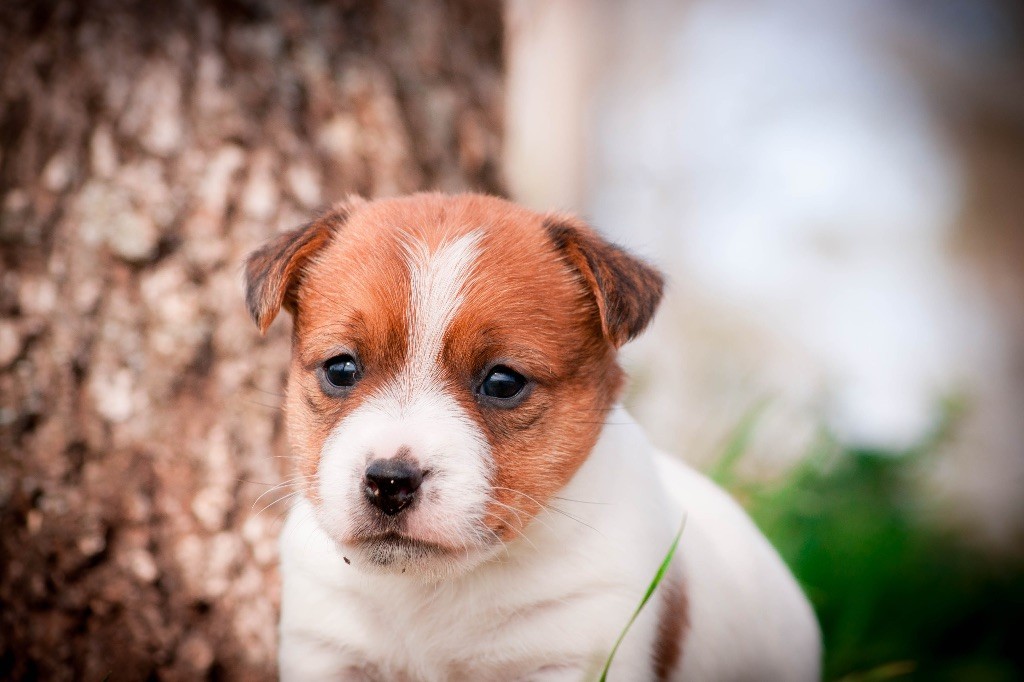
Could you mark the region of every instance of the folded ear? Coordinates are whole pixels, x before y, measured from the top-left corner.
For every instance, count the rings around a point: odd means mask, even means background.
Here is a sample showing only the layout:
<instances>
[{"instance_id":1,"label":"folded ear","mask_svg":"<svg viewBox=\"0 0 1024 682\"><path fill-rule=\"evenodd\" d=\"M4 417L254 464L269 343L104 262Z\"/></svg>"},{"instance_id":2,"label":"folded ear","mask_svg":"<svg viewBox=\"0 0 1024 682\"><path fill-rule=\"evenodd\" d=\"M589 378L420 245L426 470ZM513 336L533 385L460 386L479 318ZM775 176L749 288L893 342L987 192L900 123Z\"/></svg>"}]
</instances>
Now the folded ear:
<instances>
[{"instance_id":1,"label":"folded ear","mask_svg":"<svg viewBox=\"0 0 1024 682\"><path fill-rule=\"evenodd\" d=\"M320 250L343 225L356 206L362 203L361 199L353 198L334 206L325 214L304 225L279 235L266 243L248 256L245 265L246 302L250 315L263 334L283 307L294 314L295 296L300 283L303 267L316 252Z\"/></svg>"},{"instance_id":2,"label":"folded ear","mask_svg":"<svg viewBox=\"0 0 1024 682\"><path fill-rule=\"evenodd\" d=\"M640 334L651 320L662 297L664 281L659 271L621 248L603 239L596 231L575 217L564 215L550 215L545 218L544 224L555 245L572 268L577 271L596 302L604 335L617 348Z\"/></svg>"}]
</instances>

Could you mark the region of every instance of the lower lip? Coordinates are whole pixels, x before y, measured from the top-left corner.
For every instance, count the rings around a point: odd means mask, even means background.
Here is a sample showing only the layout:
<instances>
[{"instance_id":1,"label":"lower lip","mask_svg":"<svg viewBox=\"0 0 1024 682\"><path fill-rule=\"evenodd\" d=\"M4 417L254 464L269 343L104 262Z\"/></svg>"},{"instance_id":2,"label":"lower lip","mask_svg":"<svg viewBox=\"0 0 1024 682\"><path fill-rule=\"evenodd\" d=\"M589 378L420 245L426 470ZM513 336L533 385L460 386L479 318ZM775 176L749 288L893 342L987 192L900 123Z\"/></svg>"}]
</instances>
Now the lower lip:
<instances>
[{"instance_id":1,"label":"lower lip","mask_svg":"<svg viewBox=\"0 0 1024 682\"><path fill-rule=\"evenodd\" d=\"M380 566L403 565L403 573L406 566L439 559L449 560L453 557L454 551L439 545L414 539L397 533L385 534L360 538L356 541L362 547L364 556L370 563Z\"/></svg>"},{"instance_id":2,"label":"lower lip","mask_svg":"<svg viewBox=\"0 0 1024 682\"><path fill-rule=\"evenodd\" d=\"M358 539L358 543L370 547L383 545L408 549L414 549L426 553L449 553L453 550L434 543L419 540L397 533L386 533L386 534L370 536Z\"/></svg>"}]
</instances>

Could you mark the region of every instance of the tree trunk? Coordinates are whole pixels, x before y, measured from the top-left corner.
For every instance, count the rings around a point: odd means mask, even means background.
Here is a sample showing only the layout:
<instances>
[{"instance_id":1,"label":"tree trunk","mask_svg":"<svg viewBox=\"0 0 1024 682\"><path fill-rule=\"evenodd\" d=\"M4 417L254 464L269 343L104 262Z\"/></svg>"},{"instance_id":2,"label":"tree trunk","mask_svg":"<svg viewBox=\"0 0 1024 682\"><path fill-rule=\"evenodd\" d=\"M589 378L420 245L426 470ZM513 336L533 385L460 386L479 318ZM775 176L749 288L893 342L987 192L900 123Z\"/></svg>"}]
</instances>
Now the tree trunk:
<instances>
[{"instance_id":1,"label":"tree trunk","mask_svg":"<svg viewBox=\"0 0 1024 682\"><path fill-rule=\"evenodd\" d=\"M501 190L497 172L501 110L501 10L496 1L281 3L270 0L129 2L6 2L0 5L0 529L0 678L91 679L270 677L274 672L278 588L275 538L286 506L285 488L272 488L289 469L280 409L289 341L287 320L261 339L245 313L239 264L247 252L276 231L299 224L318 208L353 192L376 197L424 188Z\"/></svg>"}]
</instances>

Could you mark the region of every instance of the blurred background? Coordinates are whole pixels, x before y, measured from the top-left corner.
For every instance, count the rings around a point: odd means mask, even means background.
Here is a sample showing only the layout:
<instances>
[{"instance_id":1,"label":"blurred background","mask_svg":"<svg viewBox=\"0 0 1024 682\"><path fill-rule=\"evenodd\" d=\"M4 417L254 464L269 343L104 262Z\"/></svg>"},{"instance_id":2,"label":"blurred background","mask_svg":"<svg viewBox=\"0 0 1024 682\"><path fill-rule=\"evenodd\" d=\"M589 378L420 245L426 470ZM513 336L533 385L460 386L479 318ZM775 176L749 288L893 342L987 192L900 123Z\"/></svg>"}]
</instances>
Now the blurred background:
<instances>
[{"instance_id":1,"label":"blurred background","mask_svg":"<svg viewBox=\"0 0 1024 682\"><path fill-rule=\"evenodd\" d=\"M1024 606L1021 557L1024 521L1024 14L1019 4L995 0L883 1L715 0L613 2L523 0L509 4L505 166L511 195L530 205L578 210L604 232L657 262L670 277L669 293L652 329L624 352L634 380L626 402L659 444L711 473L740 498L783 552L817 606L826 637L826 678L1021 679L1024 670L1018 619Z\"/></svg>"},{"instance_id":2,"label":"blurred background","mask_svg":"<svg viewBox=\"0 0 1024 682\"><path fill-rule=\"evenodd\" d=\"M258 243L349 192L381 197L423 189L488 191L543 209L575 210L610 237L657 263L670 277L669 293L652 329L623 353L633 378L625 401L658 444L706 471L741 500L786 558L817 607L826 639L826 679L1016 680L1024 676L1024 302L1024 10L1010 0L837 0L827 3L787 0L559 0L356 2L42 0L0 4L0 675L14 679L267 678L274 674L277 530L290 498L280 408L288 343L287 319L260 340L241 303L240 261Z\"/></svg>"}]
</instances>

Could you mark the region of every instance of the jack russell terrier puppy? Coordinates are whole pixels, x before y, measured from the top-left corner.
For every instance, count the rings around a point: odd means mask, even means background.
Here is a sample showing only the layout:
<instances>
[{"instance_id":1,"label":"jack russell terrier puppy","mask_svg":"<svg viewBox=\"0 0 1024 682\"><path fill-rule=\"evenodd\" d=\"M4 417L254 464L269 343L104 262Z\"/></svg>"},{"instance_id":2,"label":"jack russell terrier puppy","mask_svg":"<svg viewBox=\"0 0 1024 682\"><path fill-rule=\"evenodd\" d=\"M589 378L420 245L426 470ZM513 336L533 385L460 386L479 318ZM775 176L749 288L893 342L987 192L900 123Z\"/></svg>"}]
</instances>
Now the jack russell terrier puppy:
<instances>
[{"instance_id":1,"label":"jack russell terrier puppy","mask_svg":"<svg viewBox=\"0 0 1024 682\"><path fill-rule=\"evenodd\" d=\"M705 477L654 448L618 402L624 379L615 351L647 326L663 294L661 274L569 215L540 215L496 197L421 195L369 202L353 198L297 230L282 234L251 255L246 264L247 304L259 329L265 331L282 306L293 315L293 345L286 403L288 437L298 468L302 499L291 511L280 542L283 583L279 665L284 680L477 681L594 679L656 573L685 514L685 530L668 573L621 644L608 680L818 680L820 673L820 633L812 608L779 556L736 503Z\"/></svg>"}]
</instances>

